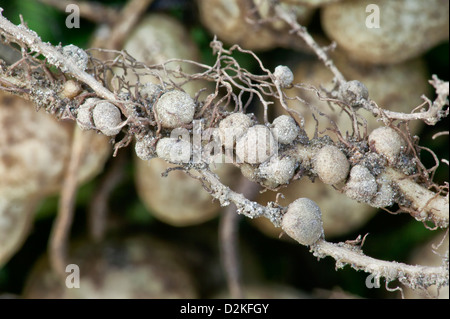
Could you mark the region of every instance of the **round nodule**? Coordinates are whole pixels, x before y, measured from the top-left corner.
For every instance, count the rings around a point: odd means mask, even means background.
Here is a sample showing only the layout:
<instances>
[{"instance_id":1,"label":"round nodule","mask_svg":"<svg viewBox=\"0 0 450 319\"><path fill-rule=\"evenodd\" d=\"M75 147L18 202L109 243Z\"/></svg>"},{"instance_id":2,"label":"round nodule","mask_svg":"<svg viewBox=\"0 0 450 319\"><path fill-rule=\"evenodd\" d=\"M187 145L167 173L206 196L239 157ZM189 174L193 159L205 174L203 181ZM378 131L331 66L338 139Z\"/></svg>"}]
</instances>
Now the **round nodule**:
<instances>
[{"instance_id":1,"label":"round nodule","mask_svg":"<svg viewBox=\"0 0 450 319\"><path fill-rule=\"evenodd\" d=\"M274 73L273 74L275 78L276 83L280 85L280 87L284 88L289 87L292 83L294 79L294 77L293 73L289 67L282 65L278 65L275 69Z\"/></svg>"},{"instance_id":2,"label":"round nodule","mask_svg":"<svg viewBox=\"0 0 450 319\"><path fill-rule=\"evenodd\" d=\"M307 198L299 198L290 204L286 212L283 217L281 226L284 232L301 244L308 246L316 243L319 239L324 237L321 211L315 202Z\"/></svg>"},{"instance_id":3,"label":"round nodule","mask_svg":"<svg viewBox=\"0 0 450 319\"><path fill-rule=\"evenodd\" d=\"M97 103L94 108L92 114L93 121L97 129L107 136L113 136L118 134L122 130L119 126L121 122L121 112L116 106L111 103L104 101Z\"/></svg>"},{"instance_id":4,"label":"round nodule","mask_svg":"<svg viewBox=\"0 0 450 319\"><path fill-rule=\"evenodd\" d=\"M375 150L379 154L383 155L391 163L395 161L402 150L406 145L405 140L401 137L399 133L392 128L388 127L379 127L371 132L368 139L369 143Z\"/></svg>"},{"instance_id":5,"label":"round nodule","mask_svg":"<svg viewBox=\"0 0 450 319\"><path fill-rule=\"evenodd\" d=\"M159 121L162 127L167 128L176 128L192 122L194 117L195 111L195 103L189 94L182 91L177 90L173 90L163 94L155 104L155 111L157 115Z\"/></svg>"},{"instance_id":6,"label":"round nodule","mask_svg":"<svg viewBox=\"0 0 450 319\"><path fill-rule=\"evenodd\" d=\"M293 142L298 135L300 131L300 129L297 125L295 121L291 116L285 115L281 115L276 118L273 122L272 132L274 136L279 143L285 144L289 144Z\"/></svg>"},{"instance_id":7,"label":"round nodule","mask_svg":"<svg viewBox=\"0 0 450 319\"><path fill-rule=\"evenodd\" d=\"M236 146L236 154L238 159L243 162L253 164L258 164L263 162L270 158L277 151L276 146L276 142L269 128L263 125L255 125L247 130L247 132L237 141Z\"/></svg>"},{"instance_id":8,"label":"round nodule","mask_svg":"<svg viewBox=\"0 0 450 319\"><path fill-rule=\"evenodd\" d=\"M163 138L159 140L156 146L156 154L161 158L169 162L174 163L187 163L190 161L191 151L191 147L190 143L182 139L172 138L166 137L168 138Z\"/></svg>"},{"instance_id":9,"label":"round nodule","mask_svg":"<svg viewBox=\"0 0 450 319\"><path fill-rule=\"evenodd\" d=\"M328 145L321 148L317 153L314 158L314 169L323 183L331 185L336 184L343 181L347 177L349 170L350 165L348 160L344 153L340 149L332 145Z\"/></svg>"}]
</instances>

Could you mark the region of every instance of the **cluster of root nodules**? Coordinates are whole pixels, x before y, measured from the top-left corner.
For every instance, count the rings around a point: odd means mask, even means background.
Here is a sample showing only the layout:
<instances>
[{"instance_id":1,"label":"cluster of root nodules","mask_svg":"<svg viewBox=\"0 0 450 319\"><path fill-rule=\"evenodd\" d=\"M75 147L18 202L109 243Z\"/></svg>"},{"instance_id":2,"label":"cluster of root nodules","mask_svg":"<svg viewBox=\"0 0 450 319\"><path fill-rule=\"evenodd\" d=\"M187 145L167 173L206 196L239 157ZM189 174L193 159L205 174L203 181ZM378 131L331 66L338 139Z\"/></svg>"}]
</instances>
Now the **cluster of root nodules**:
<instances>
[{"instance_id":1,"label":"cluster of root nodules","mask_svg":"<svg viewBox=\"0 0 450 319\"><path fill-rule=\"evenodd\" d=\"M269 123L268 114L269 107L276 100L285 99L284 93L279 89L291 86L293 75L287 67L279 66L274 73L267 69L253 52L244 50L238 46L234 46L228 50L224 49L221 42L215 40L210 44L217 58L213 66L209 66L189 60L172 59L159 64L149 65L137 61L125 52L119 51L107 51L116 53L115 59L106 60L92 59L90 71L104 86L109 88L117 97L117 101L106 101L115 105L120 109L122 122L112 121L108 131L113 134L118 127L125 136L117 146L122 147L128 145L134 135L138 144L138 156L147 159L157 155L157 143L162 139L168 138L177 139L173 130L186 129L191 137L196 129L209 136L211 140L203 139L202 144L208 144L211 149L223 148L219 132L220 123L232 114L246 114L250 123L244 129L256 125L258 116L262 117L263 127L275 127L267 136L270 142L273 134L278 134L282 145L286 144L286 138L293 140L296 136L290 137L285 134L297 134L298 126L293 118L289 120L294 126L293 131L279 131L280 124ZM100 100L86 100L87 104L81 107L75 112L79 125L86 129L97 129L110 136L97 126L92 114ZM241 67L232 54L236 51L250 55L259 65L258 76ZM236 125L229 125L229 134L235 136L230 149L224 150L223 155L234 153L238 137L233 130ZM260 107L261 115L247 114L248 107L256 105ZM271 153L263 155L254 161L262 162L270 157ZM186 156L182 156L171 161L187 163ZM199 155L201 159L210 158L213 153ZM241 153L246 153L247 149L241 144ZM244 160L234 155L235 161ZM184 71L194 69L197 73ZM222 124L221 133L225 129ZM193 161L192 154L189 162ZM256 136L249 136L250 140Z\"/></svg>"},{"instance_id":2,"label":"cluster of root nodules","mask_svg":"<svg viewBox=\"0 0 450 319\"><path fill-rule=\"evenodd\" d=\"M15 93L29 96L37 105L58 116L75 120L82 130L95 130L113 139L115 152L135 141L136 154L144 160L160 157L186 168L218 162L228 162L238 166L245 177L270 189L276 189L304 176L332 185L352 199L377 207L384 208L397 204L401 211L407 211L417 217L422 213L411 208L411 203L385 175L386 168L393 168L418 184L435 192L437 196L447 196L448 184L436 185L432 180L440 161L432 151L420 146L408 131L408 123L381 113L385 125L369 133L366 122L357 109L375 107L366 87L358 81L339 82L329 91L294 82L292 73L287 66L278 66L271 72L254 53L236 46L225 49L220 41L214 40L210 44L217 61L211 66L188 60L172 59L151 66L138 61L123 51L107 51L108 55L115 54L115 58L106 60L98 59L105 50L91 49L88 53L72 45L58 49L82 71L93 76L102 86L112 92L114 97L106 100L97 91L65 73L65 67L61 66L60 71L50 67L46 60L41 60L26 50L22 50L22 58L8 67L2 62L2 72L27 84L26 88L10 85L6 88ZM298 97L288 97L285 92L292 88L314 90L319 98L342 110L341 116L348 116L352 124L352 130L343 132L330 116ZM311 139L305 133L303 115L287 106L289 100L307 105L311 110L315 119L325 120L330 124L325 132L316 132ZM250 55L259 69L252 73L240 66L233 53ZM289 113L269 121L269 110L276 102ZM421 163L420 154L424 151L430 152L437 163L431 168L427 168ZM439 103L448 103L441 93ZM250 105L254 114L248 113Z\"/></svg>"}]
</instances>

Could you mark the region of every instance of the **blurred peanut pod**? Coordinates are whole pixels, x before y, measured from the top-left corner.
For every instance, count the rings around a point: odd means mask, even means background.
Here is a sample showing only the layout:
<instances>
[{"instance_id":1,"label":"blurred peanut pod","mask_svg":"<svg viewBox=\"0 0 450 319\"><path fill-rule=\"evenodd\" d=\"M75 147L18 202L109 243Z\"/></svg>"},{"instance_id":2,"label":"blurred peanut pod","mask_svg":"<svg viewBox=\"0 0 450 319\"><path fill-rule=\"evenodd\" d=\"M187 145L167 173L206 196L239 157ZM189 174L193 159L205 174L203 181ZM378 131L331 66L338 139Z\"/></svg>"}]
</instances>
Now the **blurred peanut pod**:
<instances>
[{"instance_id":1,"label":"blurred peanut pod","mask_svg":"<svg viewBox=\"0 0 450 319\"><path fill-rule=\"evenodd\" d=\"M286 47L303 48L303 42L296 36L289 34L290 27L280 20L274 19L274 13L270 6L270 1L260 0L245 1L235 0L196 0L199 8L200 19L205 27L209 30L211 34L217 35L218 40L222 41L229 45L237 44L245 49L258 51L263 50L269 50L278 47ZM288 1L280 1L282 6L295 14L299 23L303 25L307 25L313 15L314 9L302 4L292 4Z\"/></svg>"},{"instance_id":2,"label":"blurred peanut pod","mask_svg":"<svg viewBox=\"0 0 450 319\"><path fill-rule=\"evenodd\" d=\"M20 248L29 231L28 225L32 223L39 201L49 195L54 194L60 191L71 154L71 144L74 127L74 123L70 122L58 121L42 110L37 113L33 104L18 97L0 93L0 125L1 129L0 142L0 212L1 237L0 242L0 264L6 263L9 258ZM106 138L91 131L81 133L86 149L78 175L79 183L84 183L98 174L101 170L110 153L110 147Z\"/></svg>"},{"instance_id":3,"label":"blurred peanut pod","mask_svg":"<svg viewBox=\"0 0 450 319\"><path fill-rule=\"evenodd\" d=\"M321 22L326 34L353 59L361 62L373 64L393 64L405 61L419 56L431 48L448 39L449 35L449 0L398 0L394 1L388 0L380 0L371 2L359 1L344 1L322 7Z\"/></svg>"},{"instance_id":4,"label":"blurred peanut pod","mask_svg":"<svg viewBox=\"0 0 450 319\"><path fill-rule=\"evenodd\" d=\"M198 298L191 275L179 257L176 249L164 242L153 238L141 235L127 236L120 236L116 235L95 246L89 241L82 241L74 242L71 246L66 280L57 277L51 269L48 263L48 256L44 255L35 265L26 282L23 294L23 298L34 299L142 299Z\"/></svg>"}]
</instances>

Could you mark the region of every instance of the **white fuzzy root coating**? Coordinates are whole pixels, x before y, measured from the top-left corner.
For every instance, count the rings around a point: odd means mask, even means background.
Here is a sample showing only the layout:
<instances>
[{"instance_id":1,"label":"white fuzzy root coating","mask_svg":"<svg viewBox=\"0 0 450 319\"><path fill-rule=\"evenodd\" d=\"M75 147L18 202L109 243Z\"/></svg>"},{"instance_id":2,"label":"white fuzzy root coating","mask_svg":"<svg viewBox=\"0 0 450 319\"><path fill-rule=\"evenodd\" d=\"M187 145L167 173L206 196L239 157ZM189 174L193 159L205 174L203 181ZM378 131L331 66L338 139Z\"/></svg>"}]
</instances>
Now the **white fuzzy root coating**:
<instances>
[{"instance_id":1,"label":"white fuzzy root coating","mask_svg":"<svg viewBox=\"0 0 450 319\"><path fill-rule=\"evenodd\" d=\"M270 187L274 188L280 185L289 183L294 174L296 166L296 160L289 156L281 158L273 156L270 160L266 161L259 166L259 176L265 179L268 183Z\"/></svg>"},{"instance_id":2,"label":"white fuzzy root coating","mask_svg":"<svg viewBox=\"0 0 450 319\"><path fill-rule=\"evenodd\" d=\"M161 96L157 102L154 107L159 121L162 127L167 128L176 128L192 122L194 117L195 111L196 106L194 101L189 94L178 90L174 90L165 93Z\"/></svg>"},{"instance_id":3,"label":"white fuzzy root coating","mask_svg":"<svg viewBox=\"0 0 450 319\"><path fill-rule=\"evenodd\" d=\"M300 198L289 204L287 211L284 215L282 221L281 226L284 232L301 244L307 246L312 245L322 238L324 238L323 224L321 211L315 202L307 198Z\"/></svg>"},{"instance_id":4,"label":"white fuzzy root coating","mask_svg":"<svg viewBox=\"0 0 450 319\"><path fill-rule=\"evenodd\" d=\"M316 154L313 160L314 169L320 179L323 183L331 185L339 183L343 181L347 177L349 170L350 165L348 160L344 153L340 149L332 145L328 145L321 148Z\"/></svg>"},{"instance_id":5,"label":"white fuzzy root coating","mask_svg":"<svg viewBox=\"0 0 450 319\"><path fill-rule=\"evenodd\" d=\"M86 70L89 60L89 58L86 52L82 49L72 44L71 44L64 46L62 49L63 54L68 58L72 60L78 67L84 71ZM64 67L63 70L64 72Z\"/></svg>"},{"instance_id":6,"label":"white fuzzy root coating","mask_svg":"<svg viewBox=\"0 0 450 319\"><path fill-rule=\"evenodd\" d=\"M96 98L88 98L83 104L79 106L77 113L77 123L81 130L90 130L94 128L94 123L92 117L92 111L96 103L100 101L100 99Z\"/></svg>"},{"instance_id":7,"label":"white fuzzy root coating","mask_svg":"<svg viewBox=\"0 0 450 319\"><path fill-rule=\"evenodd\" d=\"M294 77L293 73L288 66L278 65L275 69L273 74L275 78L275 83L280 85L280 87L284 88L289 87L292 83L294 79Z\"/></svg>"},{"instance_id":8,"label":"white fuzzy root coating","mask_svg":"<svg viewBox=\"0 0 450 319\"><path fill-rule=\"evenodd\" d=\"M245 134L237 141L236 146L236 152L237 160L247 163L254 164L258 164L263 162L270 158L277 150L277 144L269 128L263 125L256 125L249 128Z\"/></svg>"},{"instance_id":9,"label":"white fuzzy root coating","mask_svg":"<svg viewBox=\"0 0 450 319\"><path fill-rule=\"evenodd\" d=\"M394 204L394 200L396 193L395 191L391 185L391 181L383 176L379 177L378 176L377 182L379 186L378 191L374 197L369 204L374 207L380 208L383 207L388 207Z\"/></svg>"},{"instance_id":10,"label":"white fuzzy root coating","mask_svg":"<svg viewBox=\"0 0 450 319\"><path fill-rule=\"evenodd\" d=\"M244 163L240 165L240 170L243 176L249 180L255 182L260 182L259 179L258 175L259 171L256 167L250 164Z\"/></svg>"},{"instance_id":11,"label":"white fuzzy root coating","mask_svg":"<svg viewBox=\"0 0 450 319\"><path fill-rule=\"evenodd\" d=\"M360 202L370 203L373 197L377 194L377 190L378 186L375 178L370 172L367 168L361 165L355 165L350 172L350 177L347 183L344 188L345 194L350 198Z\"/></svg>"},{"instance_id":12,"label":"white fuzzy root coating","mask_svg":"<svg viewBox=\"0 0 450 319\"><path fill-rule=\"evenodd\" d=\"M227 149L233 149L236 142L252 125L252 121L249 116L242 113L233 113L222 120L219 124L219 137L222 144Z\"/></svg>"},{"instance_id":13,"label":"white fuzzy root coating","mask_svg":"<svg viewBox=\"0 0 450 319\"><path fill-rule=\"evenodd\" d=\"M372 131L368 138L369 144L377 153L383 155L391 163L395 162L398 156L402 150L406 147L406 143L404 139L400 135L397 131L389 127L381 127Z\"/></svg>"},{"instance_id":14,"label":"white fuzzy root coating","mask_svg":"<svg viewBox=\"0 0 450 319\"><path fill-rule=\"evenodd\" d=\"M182 163L187 163L190 161L191 153L191 147L190 143L182 139L172 138L166 137L168 138L163 138L159 140L156 146L156 152L157 156L169 162L177 164Z\"/></svg>"},{"instance_id":15,"label":"white fuzzy root coating","mask_svg":"<svg viewBox=\"0 0 450 319\"><path fill-rule=\"evenodd\" d=\"M121 127L118 127L122 121L121 118L121 113L119 109L113 104L108 102L103 101L96 104L92 112L92 116L96 129L100 130L104 134L107 136L112 136L117 135L121 131Z\"/></svg>"},{"instance_id":16,"label":"white fuzzy root coating","mask_svg":"<svg viewBox=\"0 0 450 319\"><path fill-rule=\"evenodd\" d=\"M273 122L272 132L274 136L279 143L285 144L289 144L293 142L298 135L300 131L300 129L293 118L287 115L282 115L277 117Z\"/></svg>"}]
</instances>

